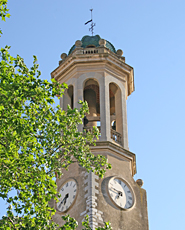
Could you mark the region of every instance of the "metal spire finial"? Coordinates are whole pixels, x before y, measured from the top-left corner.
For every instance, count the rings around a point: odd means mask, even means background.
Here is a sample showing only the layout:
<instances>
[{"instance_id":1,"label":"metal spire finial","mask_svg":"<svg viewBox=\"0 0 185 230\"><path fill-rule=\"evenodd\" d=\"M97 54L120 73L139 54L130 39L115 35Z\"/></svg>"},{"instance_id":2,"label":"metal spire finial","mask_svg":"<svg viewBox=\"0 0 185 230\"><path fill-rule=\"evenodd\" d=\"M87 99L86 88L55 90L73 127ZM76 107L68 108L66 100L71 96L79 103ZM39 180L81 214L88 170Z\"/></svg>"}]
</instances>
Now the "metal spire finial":
<instances>
[{"instance_id":1,"label":"metal spire finial","mask_svg":"<svg viewBox=\"0 0 185 230\"><path fill-rule=\"evenodd\" d=\"M93 32L94 28L94 26L97 24L93 23L92 13L93 9L90 9L91 13L91 20L87 21L85 24L85 25L89 23L90 21L91 23L91 28L90 26L89 31L91 31L93 37L94 30Z\"/></svg>"}]
</instances>

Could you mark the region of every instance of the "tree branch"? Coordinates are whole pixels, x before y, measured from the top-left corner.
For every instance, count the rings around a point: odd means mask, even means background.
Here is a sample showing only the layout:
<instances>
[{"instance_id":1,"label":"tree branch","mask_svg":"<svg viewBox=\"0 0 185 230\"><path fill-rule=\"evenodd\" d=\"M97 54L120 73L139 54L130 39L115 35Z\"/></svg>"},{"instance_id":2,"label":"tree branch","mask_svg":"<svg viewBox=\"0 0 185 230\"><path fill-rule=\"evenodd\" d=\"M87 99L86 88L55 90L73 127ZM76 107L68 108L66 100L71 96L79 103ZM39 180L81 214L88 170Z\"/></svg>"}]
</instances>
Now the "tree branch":
<instances>
[{"instance_id":1,"label":"tree branch","mask_svg":"<svg viewBox=\"0 0 185 230\"><path fill-rule=\"evenodd\" d=\"M6 149L7 146L1 142L0 143L0 144L4 146Z\"/></svg>"},{"instance_id":2,"label":"tree branch","mask_svg":"<svg viewBox=\"0 0 185 230\"><path fill-rule=\"evenodd\" d=\"M8 218L13 225L13 226L15 230L15 225L13 221L12 221L10 217L8 217Z\"/></svg>"}]
</instances>

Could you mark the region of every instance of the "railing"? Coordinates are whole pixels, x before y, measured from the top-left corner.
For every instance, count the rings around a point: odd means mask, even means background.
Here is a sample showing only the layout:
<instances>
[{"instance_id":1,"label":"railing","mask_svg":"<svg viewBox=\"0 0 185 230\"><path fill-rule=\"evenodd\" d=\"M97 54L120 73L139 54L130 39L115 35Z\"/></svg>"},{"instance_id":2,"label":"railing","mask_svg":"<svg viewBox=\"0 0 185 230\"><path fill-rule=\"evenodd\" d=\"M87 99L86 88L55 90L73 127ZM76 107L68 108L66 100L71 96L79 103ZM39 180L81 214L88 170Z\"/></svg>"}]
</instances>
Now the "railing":
<instances>
[{"instance_id":1,"label":"railing","mask_svg":"<svg viewBox=\"0 0 185 230\"><path fill-rule=\"evenodd\" d=\"M110 130L111 132L111 139L115 141L117 143L121 145L122 145L122 135L118 132L111 128ZM89 116L88 114L87 118L89 125L90 125L90 122L99 122L100 120L100 116ZM93 127L92 126L84 126L83 129L85 133L90 132L94 131L93 130ZM101 136L101 124L96 124L98 125L97 127L99 130L100 135L98 136Z\"/></svg>"},{"instance_id":2,"label":"railing","mask_svg":"<svg viewBox=\"0 0 185 230\"><path fill-rule=\"evenodd\" d=\"M116 130L111 129L111 139L113 139L116 143L121 144L122 144L122 135L118 132L114 131ZM94 131L93 130L93 127L91 126L88 127L88 126L84 127L83 128L83 129L85 133L90 132ZM101 127L99 126L96 127L99 129L100 135L98 136L101 136Z\"/></svg>"},{"instance_id":3,"label":"railing","mask_svg":"<svg viewBox=\"0 0 185 230\"><path fill-rule=\"evenodd\" d=\"M112 139L116 142L120 144L122 144L122 138L121 134L117 132L113 129L111 129L111 139Z\"/></svg>"},{"instance_id":4,"label":"railing","mask_svg":"<svg viewBox=\"0 0 185 230\"><path fill-rule=\"evenodd\" d=\"M85 133L90 132L94 131L93 130L93 127L90 127L86 126L84 127L83 128L83 129ZM96 127L99 129L100 134L101 136L101 127L99 126Z\"/></svg>"}]
</instances>

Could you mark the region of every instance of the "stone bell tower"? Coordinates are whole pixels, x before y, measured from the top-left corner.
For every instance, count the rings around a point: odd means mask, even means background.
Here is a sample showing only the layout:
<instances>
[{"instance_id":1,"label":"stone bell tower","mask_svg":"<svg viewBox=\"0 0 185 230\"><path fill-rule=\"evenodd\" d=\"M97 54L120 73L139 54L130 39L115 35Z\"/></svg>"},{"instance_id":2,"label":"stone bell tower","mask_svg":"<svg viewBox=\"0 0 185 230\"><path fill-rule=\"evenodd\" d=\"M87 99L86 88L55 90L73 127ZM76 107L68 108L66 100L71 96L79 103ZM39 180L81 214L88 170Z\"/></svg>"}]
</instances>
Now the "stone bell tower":
<instances>
[{"instance_id":1,"label":"stone bell tower","mask_svg":"<svg viewBox=\"0 0 185 230\"><path fill-rule=\"evenodd\" d=\"M57 211L53 219L58 223L62 225L61 215L68 213L78 221L79 225L78 230L82 229L81 223L85 215L89 215L90 223L93 230L99 226L103 226L104 222L110 221L114 230L148 230L148 221L146 192L142 187L143 183L141 179L136 181L132 178L136 172L136 161L135 154L129 151L128 142L127 119L127 113L126 102L127 98L134 90L134 83L133 68L125 63L122 50L115 50L114 46L107 40L101 39L99 35L94 36L84 36L81 40L77 40L70 50L68 54L62 54L58 66L50 75L60 83L64 82L68 84L68 88L60 102L62 109L66 110L68 104L73 108L79 108L78 100L84 100L88 102L90 114L86 118L84 124L79 127L81 131L91 129L92 126L97 126L101 133L99 141L97 141L96 146L91 147L91 151L95 154L101 154L107 157L108 161L112 165L112 169L107 171L103 179L98 178L93 172L87 173L84 169L76 164L71 165L61 178L57 180L58 189L62 196L61 201L55 205Z\"/></svg>"}]
</instances>

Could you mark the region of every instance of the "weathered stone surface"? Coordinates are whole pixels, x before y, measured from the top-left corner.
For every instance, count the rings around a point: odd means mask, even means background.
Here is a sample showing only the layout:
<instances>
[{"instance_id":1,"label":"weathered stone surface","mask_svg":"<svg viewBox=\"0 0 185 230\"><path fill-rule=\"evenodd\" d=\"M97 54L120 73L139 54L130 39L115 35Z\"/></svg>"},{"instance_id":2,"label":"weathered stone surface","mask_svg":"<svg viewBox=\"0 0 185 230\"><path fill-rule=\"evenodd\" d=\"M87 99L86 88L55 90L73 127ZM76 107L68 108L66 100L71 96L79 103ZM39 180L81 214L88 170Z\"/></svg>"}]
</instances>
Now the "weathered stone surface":
<instances>
[{"instance_id":1,"label":"weathered stone surface","mask_svg":"<svg viewBox=\"0 0 185 230\"><path fill-rule=\"evenodd\" d=\"M114 230L148 230L148 220L146 191L142 189L143 181L141 180L134 181L133 177L136 172L136 163L135 154L129 151L128 143L127 116L126 99L134 90L134 81L133 68L125 63L122 50L118 50L117 52L107 47L109 43L99 37L94 38L94 40L90 39L92 44L90 44L87 36L81 45L81 41L76 41L75 46L71 49L70 53L51 74L51 76L61 83L65 82L73 88L73 104L75 108L79 108L78 100L84 100L84 86L97 92L93 106L93 113L89 115L88 119L96 124L96 122L100 122L101 128L101 135L96 146L92 146L91 150L95 155L98 154L104 155L112 165L112 169L106 172L104 179L100 179L92 172L87 172L76 163L70 166L68 171L64 170L62 178L56 181L59 189L65 181L72 177L77 182L78 188L76 199L74 203L68 212L72 216L78 221L79 225L78 230L82 229L81 223L87 213L89 215L91 227L93 230L98 226L102 226L104 222L110 221ZM128 210L124 210L115 206L114 202L110 199L107 186L110 178L114 176L120 177L129 185L132 190L134 199L134 205ZM64 96L60 101L61 107L65 110L69 102L72 101L66 90ZM62 221L60 217L63 214L57 211L53 219L61 225ZM116 120L115 126L113 132L111 124ZM79 124L79 130L83 132L83 126ZM118 133L121 137L121 141L118 142ZM99 112L96 106L99 102Z\"/></svg>"}]
</instances>

